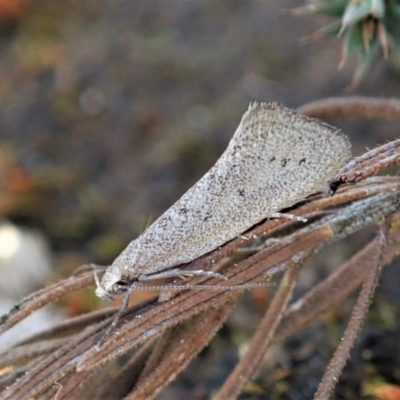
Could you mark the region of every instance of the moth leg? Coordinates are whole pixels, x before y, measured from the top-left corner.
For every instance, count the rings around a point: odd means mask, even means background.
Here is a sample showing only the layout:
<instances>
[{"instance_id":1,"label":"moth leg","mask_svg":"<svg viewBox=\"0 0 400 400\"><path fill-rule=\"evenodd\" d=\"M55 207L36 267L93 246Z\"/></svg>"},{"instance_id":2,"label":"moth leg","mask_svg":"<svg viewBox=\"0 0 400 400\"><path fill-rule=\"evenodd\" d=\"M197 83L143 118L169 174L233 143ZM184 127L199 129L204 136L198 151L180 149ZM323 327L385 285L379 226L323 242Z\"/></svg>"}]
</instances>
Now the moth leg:
<instances>
[{"instance_id":1,"label":"moth leg","mask_svg":"<svg viewBox=\"0 0 400 400\"><path fill-rule=\"evenodd\" d=\"M277 212L279 213L275 213L271 214L270 218L276 218L276 219L280 218L284 218L296 221L303 222L307 222L307 218L302 217L287 213L283 213Z\"/></svg>"},{"instance_id":2,"label":"moth leg","mask_svg":"<svg viewBox=\"0 0 400 400\"><path fill-rule=\"evenodd\" d=\"M212 271L198 270L182 270L177 268L149 275L140 275L138 278L139 281L147 281L155 279L163 278L176 277L182 278L186 277L199 276L207 276L219 278L224 280L228 279L223 275Z\"/></svg>"},{"instance_id":3,"label":"moth leg","mask_svg":"<svg viewBox=\"0 0 400 400\"><path fill-rule=\"evenodd\" d=\"M243 235L240 235L240 238L244 240L248 240L246 241L253 239L257 238L254 236L253 238L251 235L247 236Z\"/></svg>"},{"instance_id":4,"label":"moth leg","mask_svg":"<svg viewBox=\"0 0 400 400\"><path fill-rule=\"evenodd\" d=\"M105 341L110 335L111 333L115 328L121 317L123 313L127 308L129 304L130 295L134 287L134 285L133 285L125 292L122 303L120 307L114 316L111 323L110 324L96 345L97 350L100 350ZM96 282L97 278L95 273Z\"/></svg>"}]
</instances>

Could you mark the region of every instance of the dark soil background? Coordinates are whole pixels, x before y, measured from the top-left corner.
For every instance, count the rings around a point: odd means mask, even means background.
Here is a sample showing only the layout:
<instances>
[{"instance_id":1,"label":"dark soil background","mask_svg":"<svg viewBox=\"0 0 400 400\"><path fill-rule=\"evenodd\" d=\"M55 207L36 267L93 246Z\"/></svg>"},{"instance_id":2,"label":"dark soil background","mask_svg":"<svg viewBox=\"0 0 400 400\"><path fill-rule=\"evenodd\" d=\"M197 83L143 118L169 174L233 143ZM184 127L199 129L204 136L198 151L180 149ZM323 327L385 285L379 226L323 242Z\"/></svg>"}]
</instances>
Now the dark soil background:
<instances>
[{"instance_id":1,"label":"dark soil background","mask_svg":"<svg viewBox=\"0 0 400 400\"><path fill-rule=\"evenodd\" d=\"M60 276L67 274L84 262L110 263L120 250L202 176L224 150L250 101L275 101L294 108L307 102L331 96L345 96L356 63L351 60L342 71L338 71L341 54L340 39L334 38L303 44L302 38L312 33L326 21L314 18L297 18L282 10L304 5L302 0L65 0L59 3L51 0L1 1L0 5L0 156L3 192L0 197L0 214L21 225L39 228L50 240ZM354 299L341 305L295 337L272 348L264 367L243 399L307 399L311 397L344 327ZM371 313L335 395L337 399L367 398L371 384L400 384L399 295L399 264L385 269ZM226 326L212 344L159 399L200 398L218 388L237 360L239 347L249 339L271 295L256 291L245 295ZM355 155L399 136L398 122L361 120L329 121L343 129L351 138ZM299 288L300 294L364 245L374 228L343 244L334 246L318 256L305 268ZM392 97L400 94L400 73L388 63L381 62L353 94ZM67 305L74 313L93 307L93 299L82 298L79 304L70 299Z\"/></svg>"}]
</instances>

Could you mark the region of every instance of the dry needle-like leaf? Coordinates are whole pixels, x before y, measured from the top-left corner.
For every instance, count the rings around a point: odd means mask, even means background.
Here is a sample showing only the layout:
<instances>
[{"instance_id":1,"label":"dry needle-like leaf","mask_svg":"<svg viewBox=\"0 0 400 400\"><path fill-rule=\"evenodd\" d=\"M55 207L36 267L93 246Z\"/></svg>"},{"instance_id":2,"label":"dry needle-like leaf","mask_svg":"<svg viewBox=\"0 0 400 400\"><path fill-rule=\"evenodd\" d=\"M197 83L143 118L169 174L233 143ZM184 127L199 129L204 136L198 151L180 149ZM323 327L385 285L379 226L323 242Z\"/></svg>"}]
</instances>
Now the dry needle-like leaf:
<instances>
[{"instance_id":1,"label":"dry needle-like leaf","mask_svg":"<svg viewBox=\"0 0 400 400\"><path fill-rule=\"evenodd\" d=\"M152 399L187 367L188 363L204 349L223 324L233 306L239 299L241 291L231 291L231 286L265 282L280 274L285 274L272 302L250 344L248 352L239 362L222 387L216 398L236 398L252 376L272 341L283 340L301 329L330 307L337 304L364 282L364 287L360 295L360 306L356 306L358 325L351 318L350 333L334 358L323 381L323 394L318 393L316 398L326 398L331 391L358 333L377 279L379 268L388 264L400 253L399 209L400 205L400 177L374 176L389 166L400 164L400 140L395 140L370 151L350 162L331 185L337 190L334 196L313 195L289 211L294 215L307 217L308 223L285 219L267 220L218 249L183 266L187 270L206 269L213 265L228 279L222 282L216 277L202 277L194 283L208 286L201 289L188 290L189 281L182 288L173 292L167 301L160 302L155 298L128 308L120 313L118 321L114 319L118 309L112 308L65 320L52 328L34 335L7 350L0 359L0 399L21 399L35 398L64 400L80 398L135 399ZM292 305L289 301L301 264L328 244L353 234L368 226L383 223L384 227L386 246L379 235L319 284L312 288ZM313 103L301 109L311 115L328 116L400 117L399 100L348 98ZM1 321L0 332L4 332L42 306L52 303L69 293L94 284L93 272L84 271L31 295L20 302ZM113 320L116 326L104 337ZM207 287L217 285L219 290L211 290Z\"/></svg>"}]
</instances>

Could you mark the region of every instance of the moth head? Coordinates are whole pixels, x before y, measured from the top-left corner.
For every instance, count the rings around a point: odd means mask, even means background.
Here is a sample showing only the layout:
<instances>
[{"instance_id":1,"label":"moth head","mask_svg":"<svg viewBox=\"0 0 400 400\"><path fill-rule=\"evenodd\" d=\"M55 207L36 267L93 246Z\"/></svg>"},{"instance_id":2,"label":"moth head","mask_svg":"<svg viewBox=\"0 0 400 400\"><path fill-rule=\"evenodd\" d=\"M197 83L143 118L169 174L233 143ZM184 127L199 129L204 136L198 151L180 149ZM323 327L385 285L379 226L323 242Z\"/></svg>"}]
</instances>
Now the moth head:
<instances>
[{"instance_id":1,"label":"moth head","mask_svg":"<svg viewBox=\"0 0 400 400\"><path fill-rule=\"evenodd\" d=\"M95 274L96 283L97 287L95 292L97 296L103 299L114 299L121 296L131 287L132 283L128 278L123 276L120 269L114 268L112 266L107 269L102 278L100 282Z\"/></svg>"}]
</instances>

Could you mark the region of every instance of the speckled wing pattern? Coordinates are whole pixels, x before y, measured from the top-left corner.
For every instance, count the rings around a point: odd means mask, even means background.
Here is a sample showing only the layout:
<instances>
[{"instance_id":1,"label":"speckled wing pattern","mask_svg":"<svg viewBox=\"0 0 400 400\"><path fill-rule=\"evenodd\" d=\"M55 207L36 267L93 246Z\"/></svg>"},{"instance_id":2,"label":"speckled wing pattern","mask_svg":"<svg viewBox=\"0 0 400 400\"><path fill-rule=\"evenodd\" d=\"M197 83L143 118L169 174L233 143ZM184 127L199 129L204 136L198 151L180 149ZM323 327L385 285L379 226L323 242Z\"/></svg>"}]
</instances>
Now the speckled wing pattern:
<instances>
[{"instance_id":1,"label":"speckled wing pattern","mask_svg":"<svg viewBox=\"0 0 400 400\"><path fill-rule=\"evenodd\" d=\"M110 268L124 269L124 277L131 280L140 275L148 275L192 260L211 251L238 236L257 223L280 210L287 208L304 199L311 194L322 190L351 156L349 139L337 129L318 120L312 119L276 104L252 103L245 114L227 149L213 167L186 193L169 209L123 251Z\"/></svg>"}]
</instances>

